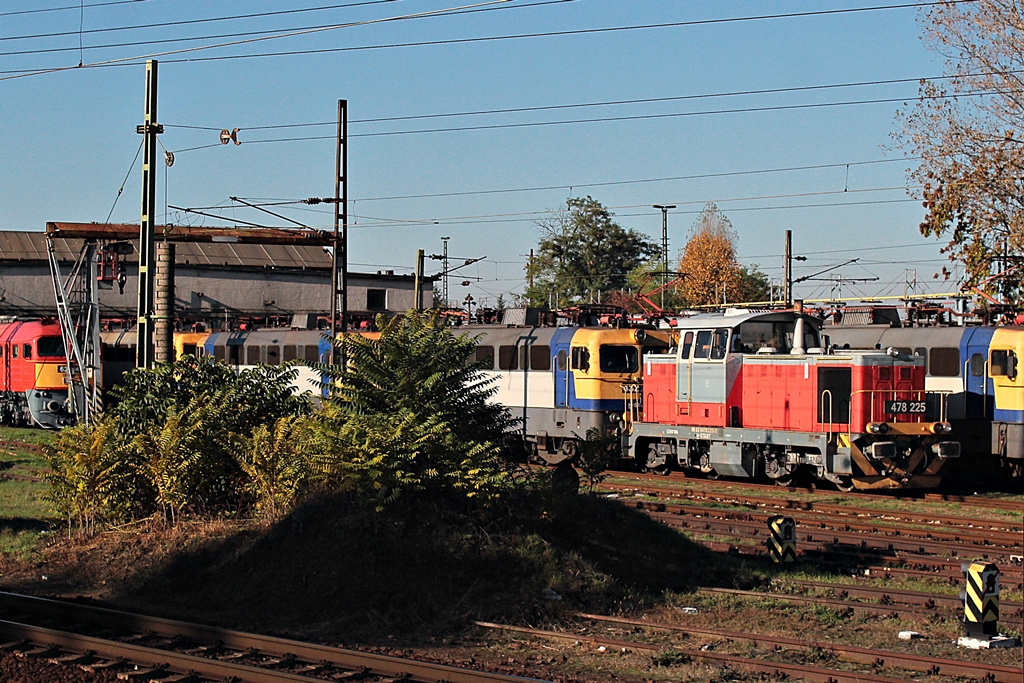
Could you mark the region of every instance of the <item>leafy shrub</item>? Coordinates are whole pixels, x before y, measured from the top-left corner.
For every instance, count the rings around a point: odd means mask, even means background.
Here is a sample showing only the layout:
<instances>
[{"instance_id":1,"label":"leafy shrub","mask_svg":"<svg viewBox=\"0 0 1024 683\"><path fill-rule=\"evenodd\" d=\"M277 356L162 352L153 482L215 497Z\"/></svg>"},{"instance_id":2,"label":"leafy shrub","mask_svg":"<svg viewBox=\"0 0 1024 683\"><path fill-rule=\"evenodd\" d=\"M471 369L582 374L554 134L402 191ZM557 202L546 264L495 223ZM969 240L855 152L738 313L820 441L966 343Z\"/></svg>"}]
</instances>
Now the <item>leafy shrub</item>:
<instances>
[{"instance_id":1,"label":"leafy shrub","mask_svg":"<svg viewBox=\"0 0 1024 683\"><path fill-rule=\"evenodd\" d=\"M516 453L510 434L515 422L506 409L489 401L494 389L470 360L475 352L475 341L467 335L456 336L435 316L410 312L406 317L390 319L378 316L379 337L374 339L357 336L348 337L341 352L345 365L321 367L329 379L329 405L314 427L321 432L309 442L320 446L312 456L324 476L375 500L379 508L395 500L404 492L430 492L460 499L495 496L514 482L513 457Z\"/></svg>"}]
</instances>

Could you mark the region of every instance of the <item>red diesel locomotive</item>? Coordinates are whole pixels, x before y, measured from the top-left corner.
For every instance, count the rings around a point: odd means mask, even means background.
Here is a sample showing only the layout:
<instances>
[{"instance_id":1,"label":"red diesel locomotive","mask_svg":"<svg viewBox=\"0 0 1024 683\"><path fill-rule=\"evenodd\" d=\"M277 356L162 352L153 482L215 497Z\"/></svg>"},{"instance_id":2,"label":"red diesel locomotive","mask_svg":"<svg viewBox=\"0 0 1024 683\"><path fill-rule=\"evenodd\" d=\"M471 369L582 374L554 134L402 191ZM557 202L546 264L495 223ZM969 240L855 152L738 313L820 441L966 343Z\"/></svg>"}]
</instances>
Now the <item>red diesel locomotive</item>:
<instances>
[{"instance_id":1,"label":"red diesel locomotive","mask_svg":"<svg viewBox=\"0 0 1024 683\"><path fill-rule=\"evenodd\" d=\"M767 477L785 485L800 470L845 489L935 487L945 459L959 456L959 444L945 437L952 430L946 419L945 396L924 391L925 374L921 359L890 351L828 351L821 345L817 320L798 311L753 312L732 310L680 319L675 353L644 355L642 384L630 387L631 407L626 433L626 454L653 471L688 470L741 478Z\"/></svg>"},{"instance_id":2,"label":"red diesel locomotive","mask_svg":"<svg viewBox=\"0 0 1024 683\"><path fill-rule=\"evenodd\" d=\"M56 429L74 423L74 417L67 404L68 390L65 378L65 352L60 328L55 320L0 322L0 423L15 426L37 425L45 428Z\"/></svg>"}]
</instances>

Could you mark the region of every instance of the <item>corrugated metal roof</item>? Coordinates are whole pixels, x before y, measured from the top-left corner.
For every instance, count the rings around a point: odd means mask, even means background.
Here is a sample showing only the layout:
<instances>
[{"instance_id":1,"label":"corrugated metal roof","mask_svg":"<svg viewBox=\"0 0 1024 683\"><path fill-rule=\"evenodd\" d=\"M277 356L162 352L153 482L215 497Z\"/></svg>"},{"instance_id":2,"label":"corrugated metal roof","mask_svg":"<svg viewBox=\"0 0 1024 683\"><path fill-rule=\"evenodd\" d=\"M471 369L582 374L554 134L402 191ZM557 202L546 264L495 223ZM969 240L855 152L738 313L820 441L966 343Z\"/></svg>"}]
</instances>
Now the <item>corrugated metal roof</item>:
<instances>
[{"instance_id":1,"label":"corrugated metal roof","mask_svg":"<svg viewBox=\"0 0 1024 683\"><path fill-rule=\"evenodd\" d=\"M320 246L176 242L176 263L244 267L317 268L330 269L332 260L331 255ZM46 233L41 232L0 230L0 261L48 261ZM83 240L57 238L52 241L59 261L72 261L77 260ZM128 262L136 262L135 254L127 256Z\"/></svg>"}]
</instances>

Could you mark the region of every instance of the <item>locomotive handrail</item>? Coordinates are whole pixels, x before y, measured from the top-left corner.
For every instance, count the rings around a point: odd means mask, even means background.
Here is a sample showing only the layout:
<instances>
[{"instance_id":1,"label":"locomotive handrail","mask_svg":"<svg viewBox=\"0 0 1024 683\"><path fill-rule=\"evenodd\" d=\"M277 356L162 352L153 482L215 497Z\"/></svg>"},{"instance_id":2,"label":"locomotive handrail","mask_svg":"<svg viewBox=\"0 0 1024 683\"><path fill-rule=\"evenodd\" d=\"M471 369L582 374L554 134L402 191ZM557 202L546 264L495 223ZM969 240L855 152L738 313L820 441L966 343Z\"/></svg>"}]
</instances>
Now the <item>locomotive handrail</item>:
<instances>
[{"instance_id":1,"label":"locomotive handrail","mask_svg":"<svg viewBox=\"0 0 1024 683\"><path fill-rule=\"evenodd\" d=\"M826 415L824 407L826 395L828 399L829 407L827 415L828 419L828 425L826 434L828 442L831 442L832 432L833 405L832 394L830 390L826 389L821 392L819 399L819 415L823 417Z\"/></svg>"}]
</instances>

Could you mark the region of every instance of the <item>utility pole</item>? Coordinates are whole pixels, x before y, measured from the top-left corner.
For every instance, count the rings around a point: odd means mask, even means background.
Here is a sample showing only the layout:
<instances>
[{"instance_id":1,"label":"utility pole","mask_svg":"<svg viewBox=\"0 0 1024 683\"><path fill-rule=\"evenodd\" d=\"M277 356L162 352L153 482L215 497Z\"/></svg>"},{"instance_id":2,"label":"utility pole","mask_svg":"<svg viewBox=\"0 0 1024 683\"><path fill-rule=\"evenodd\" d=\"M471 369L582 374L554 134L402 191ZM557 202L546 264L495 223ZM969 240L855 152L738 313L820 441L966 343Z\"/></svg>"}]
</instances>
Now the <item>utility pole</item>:
<instances>
[{"instance_id":1,"label":"utility pole","mask_svg":"<svg viewBox=\"0 0 1024 683\"><path fill-rule=\"evenodd\" d=\"M415 269L414 296L414 308L417 312L422 310L422 289L424 269L424 259L425 257L424 250L420 249L417 252Z\"/></svg>"},{"instance_id":2,"label":"utility pole","mask_svg":"<svg viewBox=\"0 0 1024 683\"><path fill-rule=\"evenodd\" d=\"M157 60L148 60L146 64L146 80L144 110L144 123L136 128L138 134L143 135L142 191L140 225L137 324L137 345L136 368L150 368L153 364L153 290L155 267L154 213L156 209L156 161L157 135L163 132L163 126L157 123L157 86L158 64Z\"/></svg>"},{"instance_id":3,"label":"utility pole","mask_svg":"<svg viewBox=\"0 0 1024 683\"><path fill-rule=\"evenodd\" d=\"M792 308L792 231L787 229L785 233L784 277L784 308Z\"/></svg>"},{"instance_id":4,"label":"utility pole","mask_svg":"<svg viewBox=\"0 0 1024 683\"><path fill-rule=\"evenodd\" d=\"M676 208L676 205L653 205L653 208L660 209L662 213L662 241L663 271L662 282L663 288L661 292L661 307L664 312L665 305L665 290L664 285L667 285L669 269L668 262L668 244L667 215L669 210Z\"/></svg>"},{"instance_id":5,"label":"utility pole","mask_svg":"<svg viewBox=\"0 0 1024 683\"><path fill-rule=\"evenodd\" d=\"M343 335L347 330L347 265L348 261L347 234L347 100L338 100L338 113L336 147L336 160L332 270L332 296L330 312L331 351L330 360L331 365L336 364L335 354L338 332L339 294L341 299L340 312L340 330Z\"/></svg>"},{"instance_id":6,"label":"utility pole","mask_svg":"<svg viewBox=\"0 0 1024 683\"><path fill-rule=\"evenodd\" d=\"M448 308L449 290L449 283L448 272L449 268L448 255L448 242L451 238L448 236L443 236L441 239L443 243L442 262L443 260L443 276L444 274L442 289L443 301L442 308Z\"/></svg>"}]
</instances>

